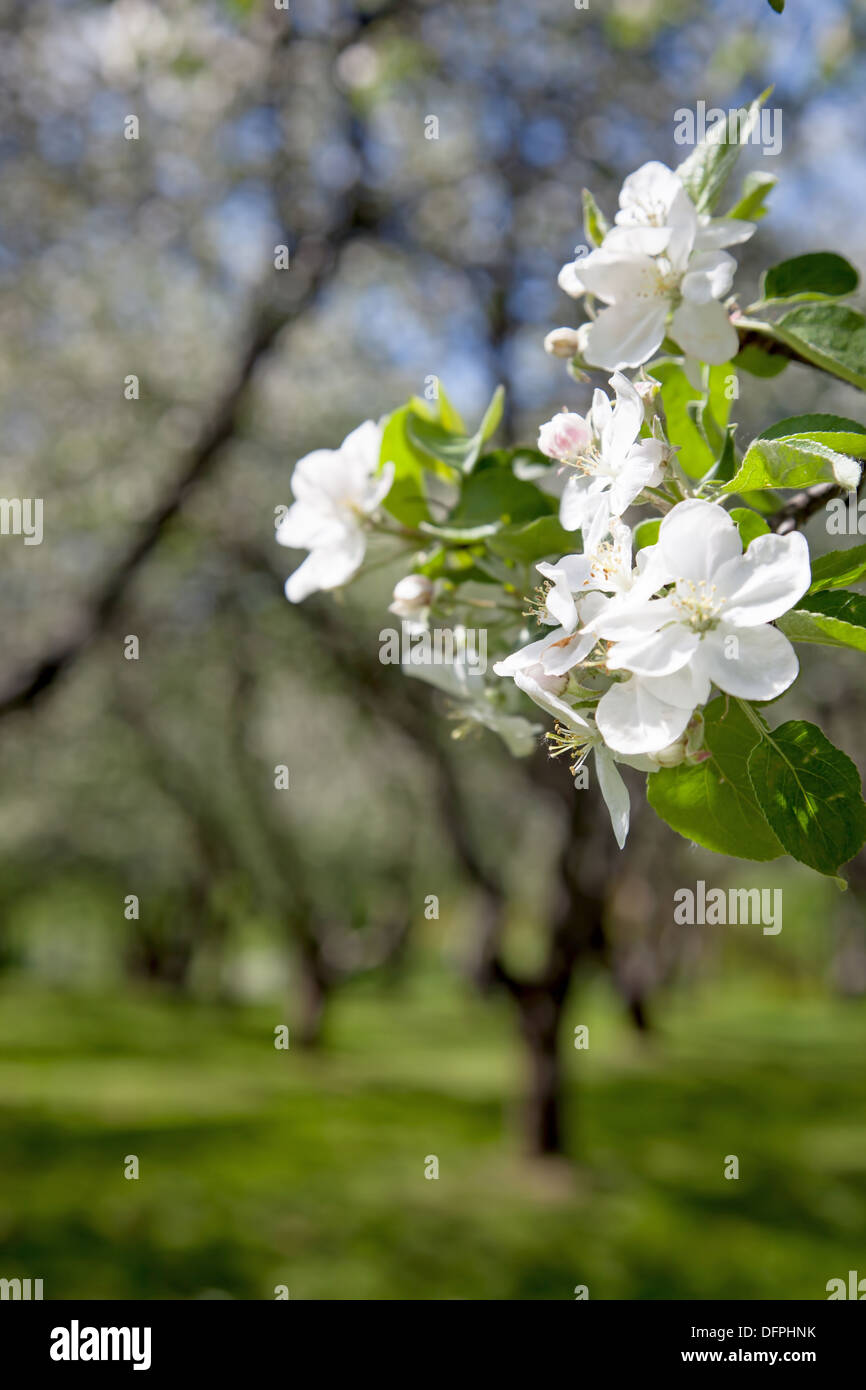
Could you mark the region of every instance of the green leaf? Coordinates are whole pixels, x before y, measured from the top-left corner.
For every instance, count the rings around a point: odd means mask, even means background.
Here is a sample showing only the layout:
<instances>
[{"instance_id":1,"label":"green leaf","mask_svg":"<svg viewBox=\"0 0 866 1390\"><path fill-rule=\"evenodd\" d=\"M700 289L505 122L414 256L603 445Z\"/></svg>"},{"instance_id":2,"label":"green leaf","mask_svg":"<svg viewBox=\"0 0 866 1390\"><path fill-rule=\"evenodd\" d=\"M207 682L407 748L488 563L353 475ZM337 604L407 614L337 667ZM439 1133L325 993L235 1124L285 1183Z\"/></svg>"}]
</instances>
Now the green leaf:
<instances>
[{"instance_id":1,"label":"green leaf","mask_svg":"<svg viewBox=\"0 0 866 1390\"><path fill-rule=\"evenodd\" d=\"M806 721L789 721L773 731L763 730L763 735L748 757L748 772L754 795L779 841L791 856L822 874L832 876L857 853L866 838L866 811L861 792L860 776L854 763L828 740L818 728Z\"/></svg>"},{"instance_id":2,"label":"green leaf","mask_svg":"<svg viewBox=\"0 0 866 1390\"><path fill-rule=\"evenodd\" d=\"M600 245L609 228L609 223L599 208L592 193L585 187L582 192L584 231L590 246L594 248Z\"/></svg>"},{"instance_id":3,"label":"green leaf","mask_svg":"<svg viewBox=\"0 0 866 1390\"><path fill-rule=\"evenodd\" d=\"M835 550L812 561L812 583L808 592L810 595L826 590L831 590L856 582L866 576L866 544L843 550Z\"/></svg>"},{"instance_id":4,"label":"green leaf","mask_svg":"<svg viewBox=\"0 0 866 1390\"><path fill-rule=\"evenodd\" d=\"M465 434L466 430L461 416L450 400L442 383L437 379L437 389L438 419L440 424L451 433L458 434Z\"/></svg>"},{"instance_id":5,"label":"green leaf","mask_svg":"<svg viewBox=\"0 0 866 1390\"><path fill-rule=\"evenodd\" d=\"M712 481L718 483L723 483L729 481L737 470L737 454L735 445L736 425L728 425L723 436L717 459L703 481Z\"/></svg>"},{"instance_id":6,"label":"green leaf","mask_svg":"<svg viewBox=\"0 0 866 1390\"><path fill-rule=\"evenodd\" d=\"M742 145L747 143L759 117L760 109L772 89L768 89L747 108L729 112L725 120L716 122L707 136L676 171L700 213L712 212L720 197L726 182L735 165Z\"/></svg>"},{"instance_id":7,"label":"green leaf","mask_svg":"<svg viewBox=\"0 0 866 1390\"><path fill-rule=\"evenodd\" d=\"M747 772L748 758L761 736L736 704L717 697L704 710L706 746L712 757L696 765L684 764L649 775L647 786L648 799L656 813L679 834L718 853L762 861L773 859L784 853L782 847L769 825L756 800Z\"/></svg>"},{"instance_id":8,"label":"green leaf","mask_svg":"<svg viewBox=\"0 0 866 1390\"><path fill-rule=\"evenodd\" d=\"M854 459L866 457L866 429L857 422L830 415L791 417L769 428L750 445L736 474L725 486L727 492L753 491L768 488L805 488L824 481L847 487L856 484Z\"/></svg>"},{"instance_id":9,"label":"green leaf","mask_svg":"<svg viewBox=\"0 0 866 1390\"><path fill-rule=\"evenodd\" d=\"M502 415L504 398L504 387L498 386L476 431L472 436L451 431L441 420L433 421L415 414L410 415L407 424L408 437L415 449L464 473L470 473L479 459L484 445L498 427Z\"/></svg>"},{"instance_id":10,"label":"green leaf","mask_svg":"<svg viewBox=\"0 0 866 1390\"><path fill-rule=\"evenodd\" d=\"M457 470L461 470L470 449L470 437L460 434L453 434L437 421L430 421L410 413L407 426L410 441L416 450L430 458L438 460Z\"/></svg>"},{"instance_id":11,"label":"green leaf","mask_svg":"<svg viewBox=\"0 0 866 1390\"><path fill-rule=\"evenodd\" d=\"M488 547L493 553L506 560L526 564L531 564L548 556L560 557L575 551L577 544L575 534L567 532L561 526L557 516L552 514L538 517L528 522L504 526L489 540Z\"/></svg>"},{"instance_id":12,"label":"green leaf","mask_svg":"<svg viewBox=\"0 0 866 1390\"><path fill-rule=\"evenodd\" d=\"M779 301L817 300L840 297L851 293L857 288L859 277L857 270L842 256L829 252L816 252L788 259L766 270L761 279L761 305Z\"/></svg>"},{"instance_id":13,"label":"green leaf","mask_svg":"<svg viewBox=\"0 0 866 1390\"><path fill-rule=\"evenodd\" d=\"M778 511L783 505L783 499L780 493L773 491L753 491L745 490L740 495L742 501L750 508L765 516L769 516Z\"/></svg>"},{"instance_id":14,"label":"green leaf","mask_svg":"<svg viewBox=\"0 0 866 1390\"><path fill-rule=\"evenodd\" d=\"M475 468L476 473L490 467L502 467L514 470L517 475L517 468L542 469L550 473L558 466L553 460L536 449L526 446L519 446L512 448L499 448L483 453Z\"/></svg>"},{"instance_id":15,"label":"green leaf","mask_svg":"<svg viewBox=\"0 0 866 1390\"><path fill-rule=\"evenodd\" d=\"M769 340L784 344L809 363L866 391L866 317L849 307L833 303L801 304L773 324L740 316L737 327Z\"/></svg>"},{"instance_id":16,"label":"green leaf","mask_svg":"<svg viewBox=\"0 0 866 1390\"><path fill-rule=\"evenodd\" d=\"M862 447L862 441L856 437L866 435L866 426L852 419L828 413L813 413L785 418L764 429L758 437L762 439L776 439L793 436L815 436L826 443L830 443L830 436L835 436L835 447L847 453ZM856 436L853 438L843 438L843 436Z\"/></svg>"},{"instance_id":17,"label":"green leaf","mask_svg":"<svg viewBox=\"0 0 866 1390\"><path fill-rule=\"evenodd\" d=\"M498 385L495 390L481 421L479 428L473 439L477 439L478 445L471 465L465 465L467 468L473 466L481 452L481 447L487 440L491 438L498 428L502 418L505 398L505 389L503 385Z\"/></svg>"},{"instance_id":18,"label":"green leaf","mask_svg":"<svg viewBox=\"0 0 866 1390\"><path fill-rule=\"evenodd\" d=\"M786 343L799 348L808 359L866 391L866 317L849 307L835 304L813 304L800 306L787 314L773 327Z\"/></svg>"},{"instance_id":19,"label":"green leaf","mask_svg":"<svg viewBox=\"0 0 866 1390\"><path fill-rule=\"evenodd\" d=\"M775 343L768 339L765 348L754 342L749 343L739 351L733 360L734 366L760 378L772 378L779 375L789 364L789 358L780 351Z\"/></svg>"},{"instance_id":20,"label":"green leaf","mask_svg":"<svg viewBox=\"0 0 866 1390\"><path fill-rule=\"evenodd\" d=\"M507 468L487 468L482 471L471 475L465 482L460 499L445 524L450 529L482 526L494 523L498 526L527 522L558 510L557 501L537 488L534 484L517 479Z\"/></svg>"},{"instance_id":21,"label":"green leaf","mask_svg":"<svg viewBox=\"0 0 866 1390\"><path fill-rule=\"evenodd\" d=\"M429 518L424 479L424 457L414 448L407 431L408 420L413 417L411 405L406 405L392 413L384 427L380 455L380 467L390 461L395 465L395 479L383 505L390 514L407 526L417 526L419 522Z\"/></svg>"},{"instance_id":22,"label":"green leaf","mask_svg":"<svg viewBox=\"0 0 866 1390\"><path fill-rule=\"evenodd\" d=\"M737 525L743 545L744 551L747 547L758 535L769 534L770 528L761 516L750 508L732 508L730 514Z\"/></svg>"},{"instance_id":23,"label":"green leaf","mask_svg":"<svg viewBox=\"0 0 866 1390\"><path fill-rule=\"evenodd\" d=\"M701 399L687 402L686 410L690 420L697 430L714 457L722 452L724 448L726 435L719 428L715 420L709 400Z\"/></svg>"},{"instance_id":24,"label":"green leaf","mask_svg":"<svg viewBox=\"0 0 866 1390\"><path fill-rule=\"evenodd\" d=\"M783 13L785 5L785 0L768 0L770 6L775 12L779 14Z\"/></svg>"},{"instance_id":25,"label":"green leaf","mask_svg":"<svg viewBox=\"0 0 866 1390\"><path fill-rule=\"evenodd\" d=\"M639 522L633 533L633 549L635 554L640 550L646 547L657 543L662 518L653 518Z\"/></svg>"},{"instance_id":26,"label":"green leaf","mask_svg":"<svg viewBox=\"0 0 866 1390\"><path fill-rule=\"evenodd\" d=\"M731 219L755 221L764 217L767 211L763 204L778 181L775 175L758 171L748 173L742 184L740 198L727 215Z\"/></svg>"},{"instance_id":27,"label":"green leaf","mask_svg":"<svg viewBox=\"0 0 866 1390\"><path fill-rule=\"evenodd\" d=\"M690 414L690 402L698 403L698 409L702 410L700 403L705 400L704 394L692 385L680 364L663 358L647 367L647 373L661 384L661 398L668 429L668 437L679 445L678 461L688 475L693 478L703 478L715 464L716 454L707 441L704 428L699 428ZM710 368L708 400L713 425L719 430L726 428L731 408L731 383L735 378L734 364L726 363Z\"/></svg>"},{"instance_id":28,"label":"green leaf","mask_svg":"<svg viewBox=\"0 0 866 1390\"><path fill-rule=\"evenodd\" d=\"M793 608L777 620L777 625L791 640L851 648L866 652L866 596L841 590L808 594Z\"/></svg>"}]
</instances>

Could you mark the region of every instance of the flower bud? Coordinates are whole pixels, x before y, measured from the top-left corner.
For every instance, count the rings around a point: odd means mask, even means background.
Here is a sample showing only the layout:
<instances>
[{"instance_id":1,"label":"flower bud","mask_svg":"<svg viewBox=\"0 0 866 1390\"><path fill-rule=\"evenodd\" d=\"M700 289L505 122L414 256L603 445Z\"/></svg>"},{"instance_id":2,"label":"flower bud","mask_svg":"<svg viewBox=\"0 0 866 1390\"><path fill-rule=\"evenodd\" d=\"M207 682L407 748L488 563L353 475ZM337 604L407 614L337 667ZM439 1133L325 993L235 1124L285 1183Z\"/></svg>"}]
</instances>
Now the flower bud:
<instances>
[{"instance_id":1,"label":"flower bud","mask_svg":"<svg viewBox=\"0 0 866 1390\"><path fill-rule=\"evenodd\" d=\"M410 619L417 616L432 603L434 589L431 580L426 576L418 574L411 574L399 580L394 589L389 610L402 618Z\"/></svg>"},{"instance_id":2,"label":"flower bud","mask_svg":"<svg viewBox=\"0 0 866 1390\"><path fill-rule=\"evenodd\" d=\"M654 412L653 403L661 388L661 383L651 378L640 378L633 383L635 388L643 403L644 407L645 418L648 424L652 424Z\"/></svg>"},{"instance_id":3,"label":"flower bud","mask_svg":"<svg viewBox=\"0 0 866 1390\"><path fill-rule=\"evenodd\" d=\"M591 443L592 436L590 428L584 418L577 414L569 412L562 412L541 426L538 438L538 449L549 457L565 463L574 461L583 454Z\"/></svg>"},{"instance_id":4,"label":"flower bud","mask_svg":"<svg viewBox=\"0 0 866 1390\"><path fill-rule=\"evenodd\" d=\"M566 327L560 327L549 332L544 339L544 351L550 355L562 358L570 358L579 352L579 341L578 330Z\"/></svg>"},{"instance_id":5,"label":"flower bud","mask_svg":"<svg viewBox=\"0 0 866 1390\"><path fill-rule=\"evenodd\" d=\"M839 486L850 491L858 487L861 476L862 468L859 462L847 456L839 454L834 451L832 458L832 467L835 480Z\"/></svg>"},{"instance_id":6,"label":"flower bud","mask_svg":"<svg viewBox=\"0 0 866 1390\"><path fill-rule=\"evenodd\" d=\"M709 751L703 749L704 733L704 719L697 710L691 717L684 733L677 740L652 756L662 767L674 767L686 760L693 764L703 761L710 756Z\"/></svg>"},{"instance_id":7,"label":"flower bud","mask_svg":"<svg viewBox=\"0 0 866 1390\"><path fill-rule=\"evenodd\" d=\"M526 674L532 678L541 689L556 696L561 696L565 691L569 682L569 675L552 674L546 671L542 664L538 663L527 668Z\"/></svg>"},{"instance_id":8,"label":"flower bud","mask_svg":"<svg viewBox=\"0 0 866 1390\"><path fill-rule=\"evenodd\" d=\"M687 753L685 734L677 740L652 755L654 760L658 763L660 767L671 768L679 765L686 759Z\"/></svg>"}]
</instances>

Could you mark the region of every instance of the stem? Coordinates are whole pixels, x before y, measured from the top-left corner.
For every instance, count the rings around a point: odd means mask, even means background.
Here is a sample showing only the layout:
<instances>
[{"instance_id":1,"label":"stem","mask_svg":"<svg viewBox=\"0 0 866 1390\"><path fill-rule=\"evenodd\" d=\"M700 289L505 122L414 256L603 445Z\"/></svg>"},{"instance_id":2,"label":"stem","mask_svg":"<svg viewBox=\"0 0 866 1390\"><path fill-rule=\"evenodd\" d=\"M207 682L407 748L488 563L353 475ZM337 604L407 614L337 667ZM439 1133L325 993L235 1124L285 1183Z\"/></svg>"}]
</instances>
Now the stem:
<instances>
[{"instance_id":1,"label":"stem","mask_svg":"<svg viewBox=\"0 0 866 1390\"><path fill-rule=\"evenodd\" d=\"M755 711L749 703L739 697L734 697L738 705L753 725L761 734L762 738L766 736L766 730Z\"/></svg>"},{"instance_id":2,"label":"stem","mask_svg":"<svg viewBox=\"0 0 866 1390\"><path fill-rule=\"evenodd\" d=\"M416 529L402 524L392 525L382 521L369 521L369 527L374 532L394 538L400 538L415 541L429 546L434 538Z\"/></svg>"},{"instance_id":3,"label":"stem","mask_svg":"<svg viewBox=\"0 0 866 1390\"><path fill-rule=\"evenodd\" d=\"M668 493L660 488L651 487L645 488L642 495L648 502L651 500L665 513L671 510L678 500L682 500L682 498L674 498Z\"/></svg>"}]
</instances>

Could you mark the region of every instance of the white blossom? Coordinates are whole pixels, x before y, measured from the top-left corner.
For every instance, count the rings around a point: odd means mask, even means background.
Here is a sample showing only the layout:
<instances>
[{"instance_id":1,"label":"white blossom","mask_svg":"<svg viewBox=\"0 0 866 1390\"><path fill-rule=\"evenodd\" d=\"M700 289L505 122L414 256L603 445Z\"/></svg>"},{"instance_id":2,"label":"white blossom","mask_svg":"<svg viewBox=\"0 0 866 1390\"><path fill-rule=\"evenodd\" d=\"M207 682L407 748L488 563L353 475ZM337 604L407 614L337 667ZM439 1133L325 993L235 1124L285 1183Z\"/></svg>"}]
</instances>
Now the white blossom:
<instances>
[{"instance_id":1,"label":"white blossom","mask_svg":"<svg viewBox=\"0 0 866 1390\"><path fill-rule=\"evenodd\" d=\"M567 531L590 528L600 513L606 521L621 516L646 487L657 486L662 480L662 469L665 453L663 444L655 438L640 439L644 418L644 403L638 392L625 376L617 372L610 380L616 399L613 403L605 392L597 389L594 393L591 409L585 418L573 412L562 412L541 426L538 439L538 449L569 469L560 503L560 522Z\"/></svg>"},{"instance_id":2,"label":"white blossom","mask_svg":"<svg viewBox=\"0 0 866 1390\"><path fill-rule=\"evenodd\" d=\"M707 701L712 684L730 695L753 700L771 700L787 689L798 673L798 661L790 641L770 623L794 605L810 586L809 546L801 534L758 536L743 554L740 534L730 515L719 505L692 498L675 506L662 521L657 545L647 548L641 585L608 605L588 627L611 644L606 663L609 671L629 673L604 693L597 710L597 723L610 747L628 753L653 753L680 738L695 708ZM647 586L659 596L646 597Z\"/></svg>"},{"instance_id":3,"label":"white blossom","mask_svg":"<svg viewBox=\"0 0 866 1390\"><path fill-rule=\"evenodd\" d=\"M558 721L556 733L550 737L555 750L569 754L571 770L579 784L578 773L589 755L593 754L595 773L601 793L607 807L617 844L622 849L627 837L630 819L630 800L627 788L616 766L617 761L623 762L644 771L653 771L655 765L647 759L617 756L608 748L591 718L574 709L538 678L533 669L515 672L515 683L537 704Z\"/></svg>"},{"instance_id":4,"label":"white blossom","mask_svg":"<svg viewBox=\"0 0 866 1390\"><path fill-rule=\"evenodd\" d=\"M394 478L394 464L388 463L378 472L383 426L369 420L351 432L337 450L319 449L298 460L291 478L295 501L278 527L275 539L284 547L309 549L310 554L286 582L285 593L290 602L299 602L315 591L334 589L346 583L360 568L366 551L367 523L387 496Z\"/></svg>"},{"instance_id":5,"label":"white blossom","mask_svg":"<svg viewBox=\"0 0 866 1390\"><path fill-rule=\"evenodd\" d=\"M687 358L707 363L724 363L738 351L737 335L720 300L730 292L737 263L721 248L743 242L754 233L754 223L700 216L677 175L661 163L649 162L628 177L623 185L615 226L608 231L599 247L586 257L562 268L558 283L572 298L590 294L606 305L586 331L582 355L588 364L612 370L642 365L656 353L668 330Z\"/></svg>"}]
</instances>

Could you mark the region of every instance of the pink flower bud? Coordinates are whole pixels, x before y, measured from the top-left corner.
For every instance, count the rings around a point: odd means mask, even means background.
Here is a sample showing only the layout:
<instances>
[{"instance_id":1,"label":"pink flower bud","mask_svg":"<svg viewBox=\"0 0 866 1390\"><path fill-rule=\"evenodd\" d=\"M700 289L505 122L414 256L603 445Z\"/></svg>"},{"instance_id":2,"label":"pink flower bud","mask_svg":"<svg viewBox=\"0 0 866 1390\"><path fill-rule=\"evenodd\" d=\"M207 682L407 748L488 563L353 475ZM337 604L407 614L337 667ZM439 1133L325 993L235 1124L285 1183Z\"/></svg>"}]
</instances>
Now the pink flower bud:
<instances>
[{"instance_id":1,"label":"pink flower bud","mask_svg":"<svg viewBox=\"0 0 866 1390\"><path fill-rule=\"evenodd\" d=\"M572 462L585 453L592 440L591 431L584 418L577 414L563 411L541 426L538 438L538 449L549 457L565 463Z\"/></svg>"}]
</instances>

